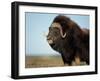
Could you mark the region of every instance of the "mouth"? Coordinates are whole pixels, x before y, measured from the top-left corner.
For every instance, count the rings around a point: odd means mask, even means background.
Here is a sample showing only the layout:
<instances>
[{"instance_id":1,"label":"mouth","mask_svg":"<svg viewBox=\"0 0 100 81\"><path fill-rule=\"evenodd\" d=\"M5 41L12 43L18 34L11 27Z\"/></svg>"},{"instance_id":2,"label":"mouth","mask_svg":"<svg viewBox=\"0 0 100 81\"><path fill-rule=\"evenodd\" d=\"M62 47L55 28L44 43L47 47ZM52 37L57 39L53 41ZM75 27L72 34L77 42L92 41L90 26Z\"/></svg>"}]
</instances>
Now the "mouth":
<instances>
[{"instance_id":1,"label":"mouth","mask_svg":"<svg viewBox=\"0 0 100 81\"><path fill-rule=\"evenodd\" d=\"M50 46L53 47L55 45L53 41L54 40L47 40Z\"/></svg>"},{"instance_id":2,"label":"mouth","mask_svg":"<svg viewBox=\"0 0 100 81\"><path fill-rule=\"evenodd\" d=\"M53 40L47 40L49 44L53 44Z\"/></svg>"}]
</instances>

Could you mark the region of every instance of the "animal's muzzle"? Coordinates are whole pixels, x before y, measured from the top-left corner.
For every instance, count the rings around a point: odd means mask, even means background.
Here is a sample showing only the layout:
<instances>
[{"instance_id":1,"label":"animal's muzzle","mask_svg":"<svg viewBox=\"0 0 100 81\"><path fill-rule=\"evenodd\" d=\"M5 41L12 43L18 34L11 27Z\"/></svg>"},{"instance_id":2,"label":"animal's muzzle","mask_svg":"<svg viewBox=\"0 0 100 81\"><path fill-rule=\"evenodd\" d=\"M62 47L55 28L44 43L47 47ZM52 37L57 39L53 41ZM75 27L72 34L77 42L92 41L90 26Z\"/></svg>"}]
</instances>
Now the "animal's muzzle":
<instances>
[{"instance_id":1,"label":"animal's muzzle","mask_svg":"<svg viewBox=\"0 0 100 81\"><path fill-rule=\"evenodd\" d=\"M51 40L47 40L49 44L53 44L53 41Z\"/></svg>"},{"instance_id":2,"label":"animal's muzzle","mask_svg":"<svg viewBox=\"0 0 100 81\"><path fill-rule=\"evenodd\" d=\"M47 36L47 40L50 45L53 44L53 39L51 37Z\"/></svg>"}]
</instances>

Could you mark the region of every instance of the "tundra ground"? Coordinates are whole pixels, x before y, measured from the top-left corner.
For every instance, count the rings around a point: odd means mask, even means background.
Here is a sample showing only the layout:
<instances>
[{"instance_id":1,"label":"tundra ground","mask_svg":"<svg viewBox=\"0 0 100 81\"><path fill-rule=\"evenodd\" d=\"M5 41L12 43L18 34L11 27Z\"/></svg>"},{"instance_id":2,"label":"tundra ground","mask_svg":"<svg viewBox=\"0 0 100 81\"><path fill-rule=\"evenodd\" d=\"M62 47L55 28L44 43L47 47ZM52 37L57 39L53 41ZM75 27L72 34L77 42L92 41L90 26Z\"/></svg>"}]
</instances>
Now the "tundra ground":
<instances>
[{"instance_id":1,"label":"tundra ground","mask_svg":"<svg viewBox=\"0 0 100 81\"><path fill-rule=\"evenodd\" d=\"M25 59L25 68L33 68L46 67L56 67L67 66L65 65L64 64L61 56L26 56ZM83 62L82 61L80 65L87 65ZM73 65L75 65L74 63Z\"/></svg>"}]
</instances>

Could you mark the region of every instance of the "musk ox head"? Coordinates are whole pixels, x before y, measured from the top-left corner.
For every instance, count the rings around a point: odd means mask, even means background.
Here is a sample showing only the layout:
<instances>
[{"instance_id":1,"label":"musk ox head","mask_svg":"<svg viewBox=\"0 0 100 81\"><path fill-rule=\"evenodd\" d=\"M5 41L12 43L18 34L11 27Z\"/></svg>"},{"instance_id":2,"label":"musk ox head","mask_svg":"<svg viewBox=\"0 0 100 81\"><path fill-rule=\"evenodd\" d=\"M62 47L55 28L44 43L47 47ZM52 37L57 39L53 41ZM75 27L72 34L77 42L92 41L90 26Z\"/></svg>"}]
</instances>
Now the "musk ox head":
<instances>
[{"instance_id":1,"label":"musk ox head","mask_svg":"<svg viewBox=\"0 0 100 81\"><path fill-rule=\"evenodd\" d=\"M66 42L70 41L69 38L72 40L71 34L73 33L72 28L73 30L72 26L76 23L72 22L72 20L71 19L65 16L60 15L56 17L55 18L52 23L50 27L49 28L49 32L47 36L47 40L50 46L56 50L57 50L60 45L60 47L64 44L66 43L64 43L66 39Z\"/></svg>"},{"instance_id":2,"label":"musk ox head","mask_svg":"<svg viewBox=\"0 0 100 81\"><path fill-rule=\"evenodd\" d=\"M63 36L63 32L60 24L56 22L54 22L54 24L53 22L49 28L49 32L47 38L47 40L50 45L50 46L54 48L57 44L59 44L60 41L64 38L65 38L66 34L66 32Z\"/></svg>"}]
</instances>

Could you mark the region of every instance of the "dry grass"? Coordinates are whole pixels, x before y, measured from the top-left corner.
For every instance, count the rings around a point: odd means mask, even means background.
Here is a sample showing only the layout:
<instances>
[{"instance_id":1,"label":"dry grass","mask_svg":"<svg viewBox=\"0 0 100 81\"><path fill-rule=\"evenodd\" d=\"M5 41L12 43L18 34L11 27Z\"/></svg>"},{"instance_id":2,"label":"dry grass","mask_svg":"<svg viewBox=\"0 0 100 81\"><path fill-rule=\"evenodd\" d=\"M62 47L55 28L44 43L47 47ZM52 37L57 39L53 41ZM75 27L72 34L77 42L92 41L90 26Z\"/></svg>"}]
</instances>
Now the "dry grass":
<instances>
[{"instance_id":1,"label":"dry grass","mask_svg":"<svg viewBox=\"0 0 100 81\"><path fill-rule=\"evenodd\" d=\"M26 56L25 61L25 67L28 68L41 67L53 67L60 66L64 66L63 61L61 57L62 56Z\"/></svg>"},{"instance_id":2,"label":"dry grass","mask_svg":"<svg viewBox=\"0 0 100 81\"><path fill-rule=\"evenodd\" d=\"M66 66L68 65L64 65L63 61L61 56L26 56L25 59L25 68L33 68L46 67L57 67L60 66L58 67L62 66ZM81 62L80 66L81 65L86 65L86 63L85 62ZM77 66L74 61L72 65L74 66Z\"/></svg>"}]
</instances>

